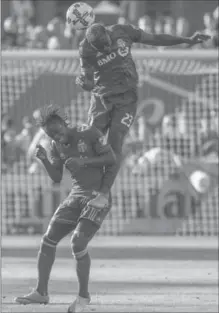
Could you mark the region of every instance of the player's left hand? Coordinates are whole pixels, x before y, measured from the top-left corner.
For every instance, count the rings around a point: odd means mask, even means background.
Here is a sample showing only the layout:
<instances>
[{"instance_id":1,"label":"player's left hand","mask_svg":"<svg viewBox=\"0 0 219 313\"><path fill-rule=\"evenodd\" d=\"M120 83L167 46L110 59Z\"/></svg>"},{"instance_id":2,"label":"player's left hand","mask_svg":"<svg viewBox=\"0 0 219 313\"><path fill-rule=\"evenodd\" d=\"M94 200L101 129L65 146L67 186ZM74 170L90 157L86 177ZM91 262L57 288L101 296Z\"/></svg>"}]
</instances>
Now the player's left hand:
<instances>
[{"instance_id":1,"label":"player's left hand","mask_svg":"<svg viewBox=\"0 0 219 313\"><path fill-rule=\"evenodd\" d=\"M65 166L69 171L73 172L77 172L80 168L85 166L85 162L83 158L82 158L70 157L72 158L68 158L65 162Z\"/></svg>"},{"instance_id":2,"label":"player's left hand","mask_svg":"<svg viewBox=\"0 0 219 313\"><path fill-rule=\"evenodd\" d=\"M201 43L210 39L211 39L211 36L204 34L202 34L197 32L193 34L189 39L189 43L190 45L194 45L200 43Z\"/></svg>"},{"instance_id":3,"label":"player's left hand","mask_svg":"<svg viewBox=\"0 0 219 313\"><path fill-rule=\"evenodd\" d=\"M87 205L90 206L91 206L97 209L101 209L100 210L108 207L109 205L109 197L105 194L101 193L97 193L99 194L93 199L89 201Z\"/></svg>"}]
</instances>

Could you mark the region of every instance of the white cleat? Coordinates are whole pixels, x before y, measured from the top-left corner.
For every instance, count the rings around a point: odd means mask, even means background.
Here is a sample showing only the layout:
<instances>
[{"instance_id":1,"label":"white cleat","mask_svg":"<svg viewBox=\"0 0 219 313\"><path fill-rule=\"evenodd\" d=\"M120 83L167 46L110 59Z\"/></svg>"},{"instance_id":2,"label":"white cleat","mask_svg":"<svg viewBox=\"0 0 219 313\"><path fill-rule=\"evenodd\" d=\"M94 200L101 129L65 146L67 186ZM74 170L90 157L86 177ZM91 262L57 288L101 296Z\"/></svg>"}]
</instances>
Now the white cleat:
<instances>
[{"instance_id":1,"label":"white cleat","mask_svg":"<svg viewBox=\"0 0 219 313\"><path fill-rule=\"evenodd\" d=\"M30 304L48 304L49 302L49 296L44 296L39 293L35 290L34 290L29 293L29 294L15 298L15 302L25 305Z\"/></svg>"},{"instance_id":2,"label":"white cleat","mask_svg":"<svg viewBox=\"0 0 219 313\"><path fill-rule=\"evenodd\" d=\"M90 298L83 298L79 296L77 296L76 300L70 305L67 312L70 313L79 312L83 312L89 304L91 300Z\"/></svg>"}]
</instances>

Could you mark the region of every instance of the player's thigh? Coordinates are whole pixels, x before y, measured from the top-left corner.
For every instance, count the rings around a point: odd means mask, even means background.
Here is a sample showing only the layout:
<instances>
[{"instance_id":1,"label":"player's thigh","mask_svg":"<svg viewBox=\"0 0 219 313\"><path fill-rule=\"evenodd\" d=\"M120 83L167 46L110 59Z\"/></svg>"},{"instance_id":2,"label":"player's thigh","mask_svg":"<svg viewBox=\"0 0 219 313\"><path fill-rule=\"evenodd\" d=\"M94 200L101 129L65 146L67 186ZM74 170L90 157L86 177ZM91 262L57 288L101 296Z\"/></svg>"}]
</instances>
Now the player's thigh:
<instances>
[{"instance_id":1,"label":"player's thigh","mask_svg":"<svg viewBox=\"0 0 219 313\"><path fill-rule=\"evenodd\" d=\"M111 118L111 124L110 129L120 131L127 134L134 121L136 115L137 109L137 101L138 99L136 90L130 90L122 94L119 94L117 98L114 99L115 102Z\"/></svg>"},{"instance_id":2,"label":"player's thigh","mask_svg":"<svg viewBox=\"0 0 219 313\"><path fill-rule=\"evenodd\" d=\"M109 206L106 208L102 209L102 210L94 208L90 206L86 205L83 208L80 216L78 220L78 223L75 229L71 239L73 252L76 253L82 251L87 247L87 245L97 232L99 229L102 223L109 212L112 205L111 206L112 201L111 194L110 195ZM87 198L86 202L87 202L94 197Z\"/></svg>"},{"instance_id":3,"label":"player's thigh","mask_svg":"<svg viewBox=\"0 0 219 313\"><path fill-rule=\"evenodd\" d=\"M64 238L69 234L75 229L75 225L68 224L64 223L54 220L52 220L49 224L46 232L43 237L43 242L46 242L54 245L55 246Z\"/></svg>"},{"instance_id":4,"label":"player's thigh","mask_svg":"<svg viewBox=\"0 0 219 313\"><path fill-rule=\"evenodd\" d=\"M61 203L55 212L51 220L51 223L61 223L67 225L71 225L73 228L76 227L77 223L79 217L81 212L79 198L80 200L80 196L76 194L72 193L70 193L68 197Z\"/></svg>"},{"instance_id":5,"label":"player's thigh","mask_svg":"<svg viewBox=\"0 0 219 313\"><path fill-rule=\"evenodd\" d=\"M103 99L97 95L92 94L91 98L91 102L88 114L88 123L89 125L93 125L103 133L107 133L106 132L109 126L110 120L110 115L111 109L109 106L105 106L104 103Z\"/></svg>"}]
</instances>

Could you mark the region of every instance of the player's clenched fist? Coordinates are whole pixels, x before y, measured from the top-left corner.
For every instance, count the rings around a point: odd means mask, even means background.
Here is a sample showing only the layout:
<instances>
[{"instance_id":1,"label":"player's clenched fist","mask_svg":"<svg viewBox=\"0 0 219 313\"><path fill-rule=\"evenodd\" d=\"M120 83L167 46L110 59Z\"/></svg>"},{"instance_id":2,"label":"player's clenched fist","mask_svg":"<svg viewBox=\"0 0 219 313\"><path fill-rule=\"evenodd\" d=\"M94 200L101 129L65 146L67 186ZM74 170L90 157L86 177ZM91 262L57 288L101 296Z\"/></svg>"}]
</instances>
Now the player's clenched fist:
<instances>
[{"instance_id":1,"label":"player's clenched fist","mask_svg":"<svg viewBox=\"0 0 219 313\"><path fill-rule=\"evenodd\" d=\"M44 146L38 145L37 144L36 149L35 155L38 159L43 160L45 160L47 158L47 154L46 150L42 147Z\"/></svg>"}]
</instances>

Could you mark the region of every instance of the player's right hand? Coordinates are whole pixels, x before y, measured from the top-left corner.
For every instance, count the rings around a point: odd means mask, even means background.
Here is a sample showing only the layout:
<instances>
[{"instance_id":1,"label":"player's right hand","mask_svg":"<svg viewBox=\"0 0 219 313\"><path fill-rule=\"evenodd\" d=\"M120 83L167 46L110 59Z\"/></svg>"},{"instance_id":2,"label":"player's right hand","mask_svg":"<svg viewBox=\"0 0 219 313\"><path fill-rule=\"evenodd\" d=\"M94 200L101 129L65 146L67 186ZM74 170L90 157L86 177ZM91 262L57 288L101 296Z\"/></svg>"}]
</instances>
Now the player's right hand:
<instances>
[{"instance_id":1,"label":"player's right hand","mask_svg":"<svg viewBox=\"0 0 219 313\"><path fill-rule=\"evenodd\" d=\"M189 39L189 44L194 45L196 44L201 43L210 39L211 39L211 36L197 32L193 34Z\"/></svg>"},{"instance_id":2,"label":"player's right hand","mask_svg":"<svg viewBox=\"0 0 219 313\"><path fill-rule=\"evenodd\" d=\"M47 153L45 149L42 145L40 145L40 144L36 146L36 148L35 155L38 159L43 160L47 159Z\"/></svg>"}]
</instances>

